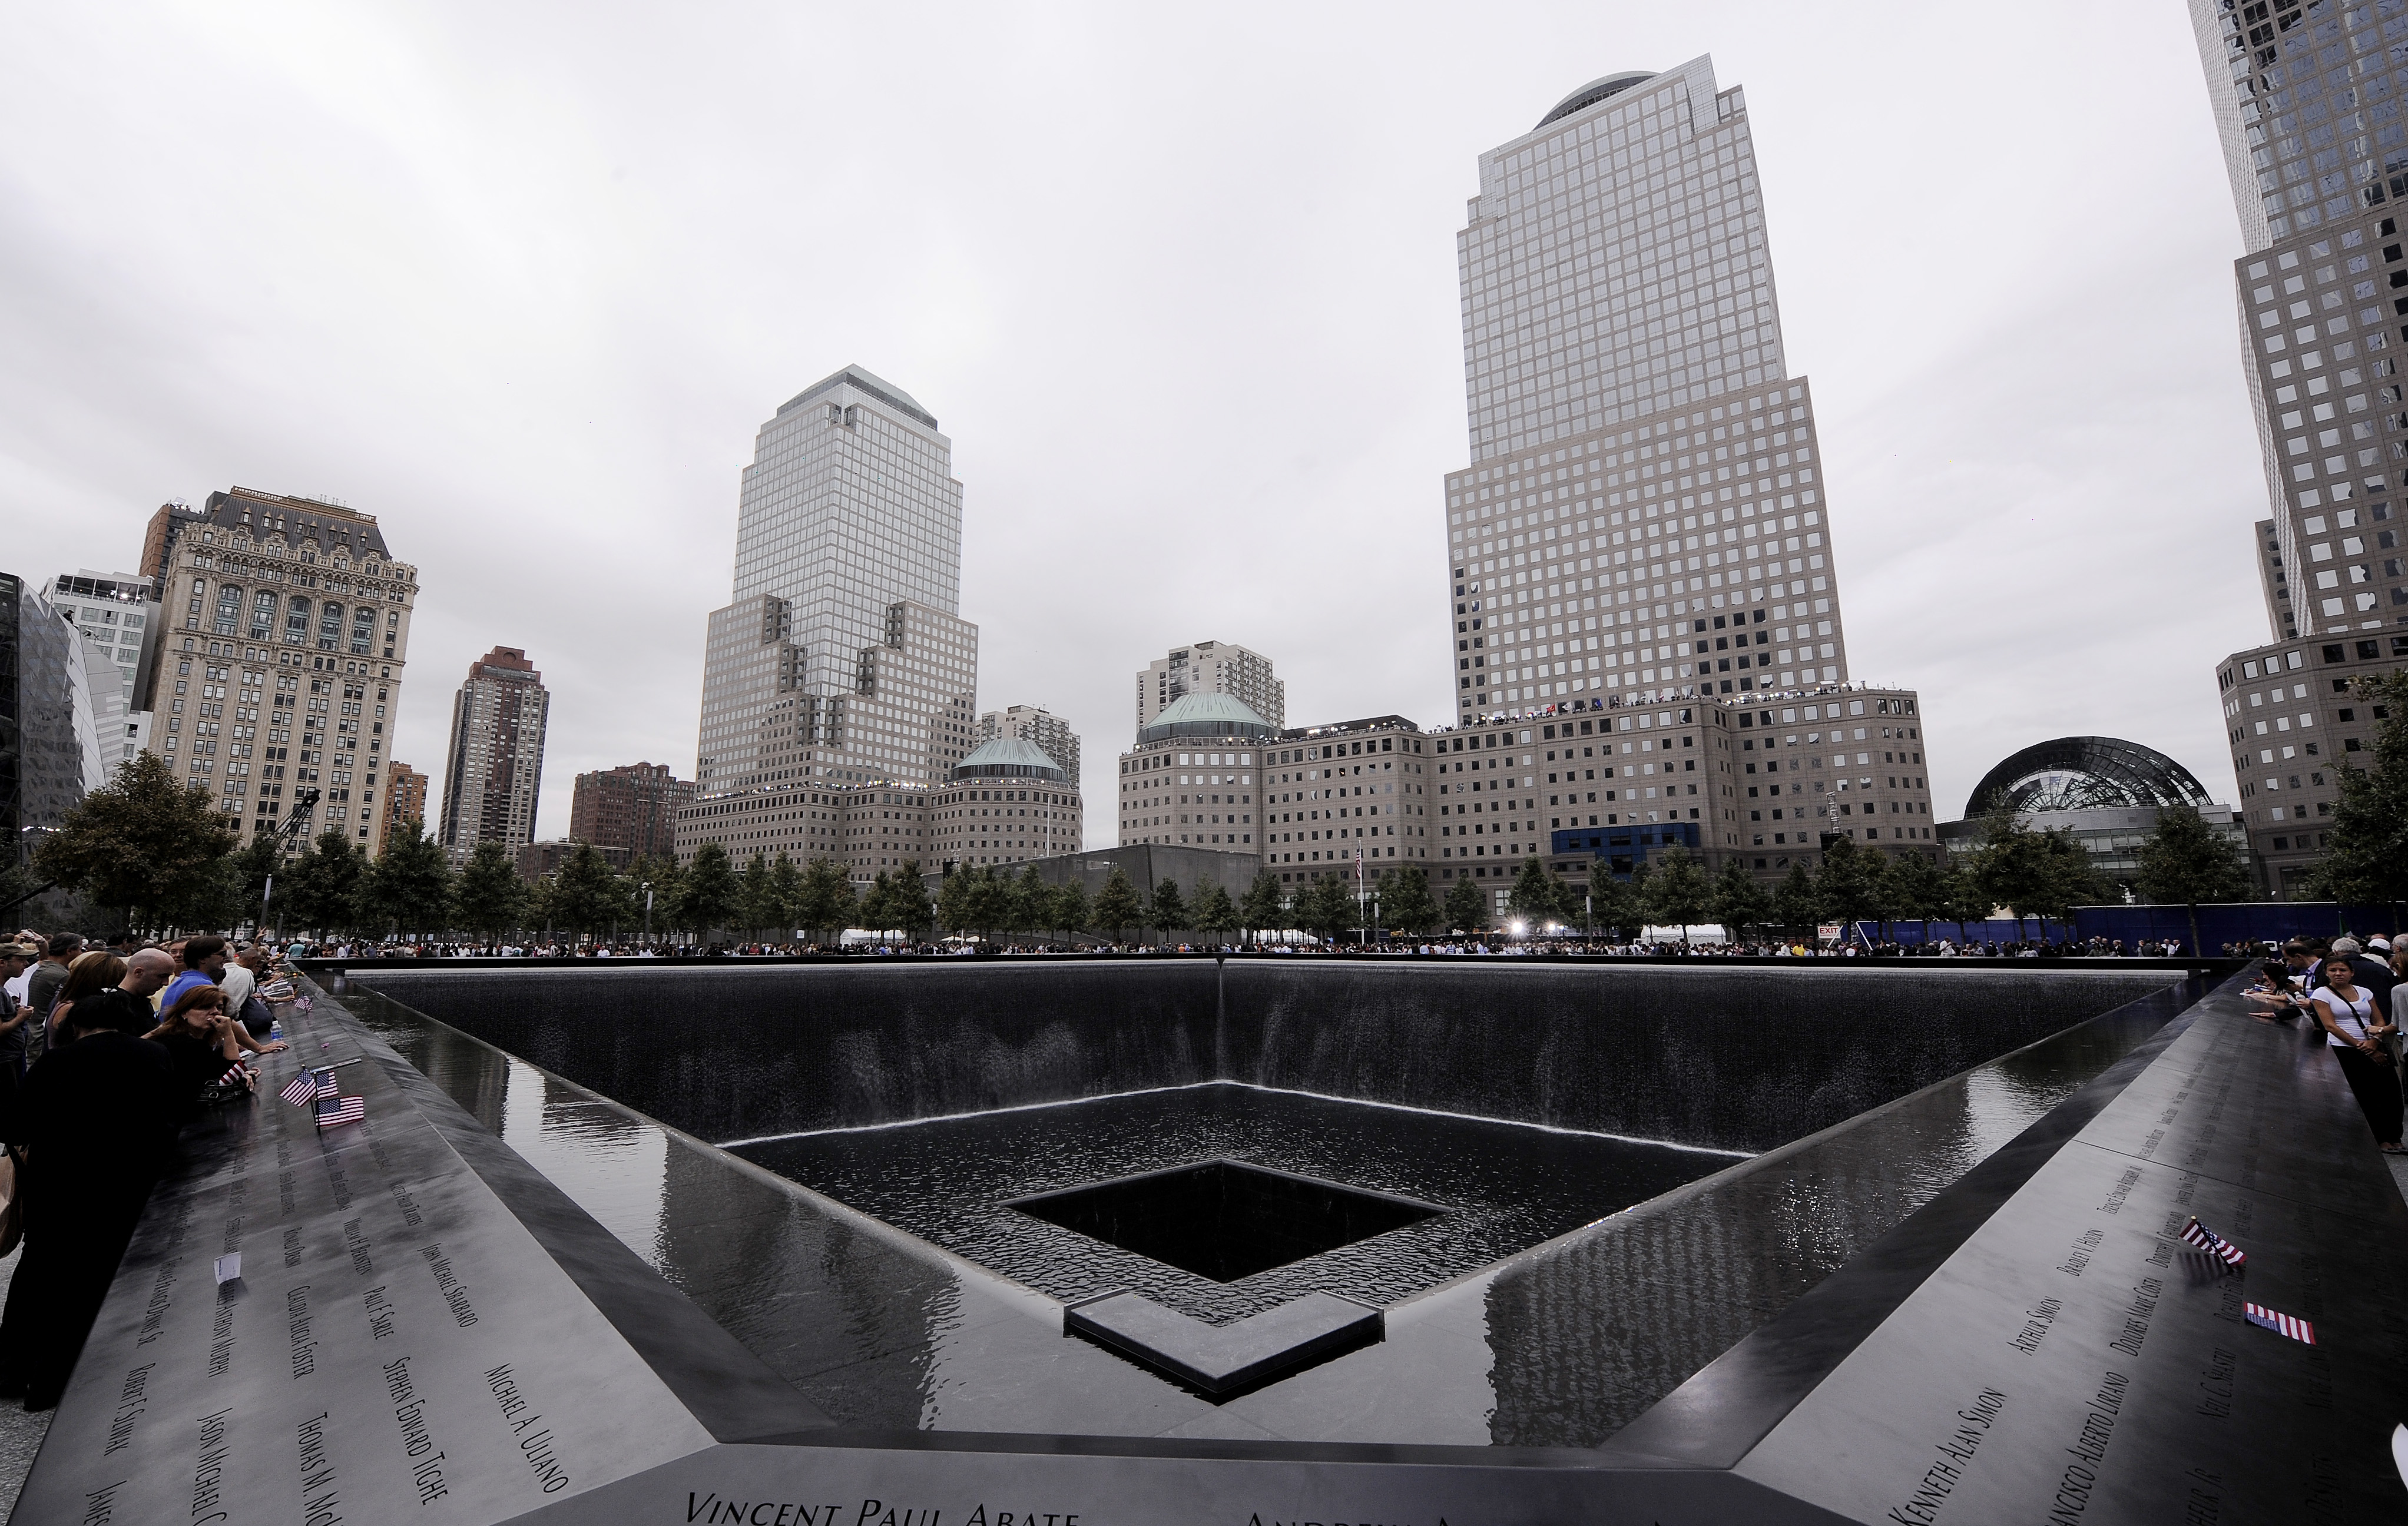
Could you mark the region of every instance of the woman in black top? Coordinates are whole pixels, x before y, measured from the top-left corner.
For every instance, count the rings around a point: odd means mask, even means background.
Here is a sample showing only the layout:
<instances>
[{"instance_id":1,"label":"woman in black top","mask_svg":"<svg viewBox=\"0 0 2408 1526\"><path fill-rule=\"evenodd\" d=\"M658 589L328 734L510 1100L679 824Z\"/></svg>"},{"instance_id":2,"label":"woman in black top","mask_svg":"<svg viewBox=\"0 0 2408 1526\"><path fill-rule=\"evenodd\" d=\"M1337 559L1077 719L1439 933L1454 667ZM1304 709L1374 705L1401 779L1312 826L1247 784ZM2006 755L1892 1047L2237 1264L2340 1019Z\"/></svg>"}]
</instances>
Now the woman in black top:
<instances>
[{"instance_id":1,"label":"woman in black top","mask_svg":"<svg viewBox=\"0 0 2408 1526\"><path fill-rule=\"evenodd\" d=\"M157 1026L143 1036L165 1047L170 1057L180 1101L187 1114L206 1088L240 1063L241 1047L236 1036L223 989L212 984L188 989Z\"/></svg>"}]
</instances>

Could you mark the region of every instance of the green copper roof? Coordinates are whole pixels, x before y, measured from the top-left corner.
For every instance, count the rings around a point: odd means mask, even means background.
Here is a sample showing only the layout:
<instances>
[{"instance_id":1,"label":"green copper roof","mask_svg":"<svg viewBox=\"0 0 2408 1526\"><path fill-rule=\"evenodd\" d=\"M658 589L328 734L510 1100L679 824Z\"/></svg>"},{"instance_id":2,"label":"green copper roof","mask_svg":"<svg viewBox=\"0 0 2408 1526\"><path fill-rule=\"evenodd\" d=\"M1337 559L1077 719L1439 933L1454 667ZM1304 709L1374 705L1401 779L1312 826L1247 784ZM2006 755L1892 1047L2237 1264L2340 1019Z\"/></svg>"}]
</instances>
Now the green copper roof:
<instances>
[{"instance_id":1,"label":"green copper roof","mask_svg":"<svg viewBox=\"0 0 2408 1526\"><path fill-rule=\"evenodd\" d=\"M998 777L1035 778L1054 783L1068 783L1068 774L1035 744L1017 735L1004 735L988 740L962 760L951 772L955 781Z\"/></svg>"},{"instance_id":2,"label":"green copper roof","mask_svg":"<svg viewBox=\"0 0 2408 1526\"><path fill-rule=\"evenodd\" d=\"M1257 740L1268 739L1275 730L1252 708L1232 696L1217 693L1189 693L1173 702L1140 732L1140 743L1150 743L1175 737L1226 737Z\"/></svg>"}]
</instances>

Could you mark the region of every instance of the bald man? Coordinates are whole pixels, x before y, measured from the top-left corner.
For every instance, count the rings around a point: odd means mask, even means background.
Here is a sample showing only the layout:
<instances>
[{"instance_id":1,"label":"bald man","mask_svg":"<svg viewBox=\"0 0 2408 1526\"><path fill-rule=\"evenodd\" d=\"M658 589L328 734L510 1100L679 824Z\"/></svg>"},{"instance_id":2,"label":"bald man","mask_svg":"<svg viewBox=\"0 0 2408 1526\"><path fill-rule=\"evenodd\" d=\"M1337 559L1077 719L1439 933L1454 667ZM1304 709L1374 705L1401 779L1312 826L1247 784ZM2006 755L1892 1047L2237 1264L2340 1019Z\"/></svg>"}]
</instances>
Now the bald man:
<instances>
[{"instance_id":1,"label":"bald man","mask_svg":"<svg viewBox=\"0 0 2408 1526\"><path fill-rule=\"evenodd\" d=\"M126 958L126 972L121 981L121 988L155 1005L157 996L178 975L177 963L165 951L152 948L136 950Z\"/></svg>"}]
</instances>

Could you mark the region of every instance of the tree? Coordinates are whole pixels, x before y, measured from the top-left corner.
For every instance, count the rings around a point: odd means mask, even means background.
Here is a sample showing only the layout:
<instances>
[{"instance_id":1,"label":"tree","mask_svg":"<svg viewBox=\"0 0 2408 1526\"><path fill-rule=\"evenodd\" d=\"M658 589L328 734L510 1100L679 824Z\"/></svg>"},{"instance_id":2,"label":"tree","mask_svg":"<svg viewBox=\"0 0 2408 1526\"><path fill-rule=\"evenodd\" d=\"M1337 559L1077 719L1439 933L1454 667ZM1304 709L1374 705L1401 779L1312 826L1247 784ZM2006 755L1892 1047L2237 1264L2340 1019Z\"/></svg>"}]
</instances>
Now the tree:
<instances>
[{"instance_id":1,"label":"tree","mask_svg":"<svg viewBox=\"0 0 2408 1526\"><path fill-rule=\"evenodd\" d=\"M1843 924L1842 939L1855 935L1857 922L1875 914L1878 890L1885 867L1877 851L1864 849L1852 837L1835 834L1827 841L1823 852L1823 862L1815 880L1825 912Z\"/></svg>"},{"instance_id":2,"label":"tree","mask_svg":"<svg viewBox=\"0 0 2408 1526\"><path fill-rule=\"evenodd\" d=\"M894 886L888 871L879 870L859 904L860 918L867 930L882 934L897 928L894 900Z\"/></svg>"},{"instance_id":3,"label":"tree","mask_svg":"<svg viewBox=\"0 0 2408 1526\"><path fill-rule=\"evenodd\" d=\"M2042 893L2039 905L2046 938L2046 921L2052 916L2071 927L2074 906L2103 904L2117 898L2117 893L2095 868L2090 858L2069 830L2040 833L2040 849L2043 869Z\"/></svg>"},{"instance_id":4,"label":"tree","mask_svg":"<svg viewBox=\"0 0 2408 1526\"><path fill-rule=\"evenodd\" d=\"M801 871L785 851L780 850L770 867L767 901L776 929L776 941L786 945L801 923L800 915L803 900L803 878Z\"/></svg>"},{"instance_id":5,"label":"tree","mask_svg":"<svg viewBox=\"0 0 2408 1526\"><path fill-rule=\"evenodd\" d=\"M235 849L235 839L222 825L211 792L202 785L179 785L165 761L146 750L122 764L110 781L85 796L36 849L33 863L38 875L139 925L157 928L186 901L216 894L220 863Z\"/></svg>"},{"instance_id":6,"label":"tree","mask_svg":"<svg viewBox=\"0 0 2408 1526\"><path fill-rule=\"evenodd\" d=\"M1945 920L1952 909L1951 891L1947 875L1932 859L1918 849L1893 856L1885 868L1885 900L1899 917L1918 920L1925 930L1925 941L1930 941L1929 928L1934 921Z\"/></svg>"},{"instance_id":7,"label":"tree","mask_svg":"<svg viewBox=\"0 0 2408 1526\"><path fill-rule=\"evenodd\" d=\"M1216 880L1206 888L1191 915L1194 927L1212 936L1215 942L1223 941L1225 935L1240 927L1240 914L1226 888Z\"/></svg>"},{"instance_id":8,"label":"tree","mask_svg":"<svg viewBox=\"0 0 2408 1526\"><path fill-rule=\"evenodd\" d=\"M2341 765L2332 827L2336 841L2310 877L2315 892L2346 905L2386 906L2408 917L2408 673L2396 671L2352 680L2352 696L2370 706L2373 721L2371 763Z\"/></svg>"},{"instance_id":9,"label":"tree","mask_svg":"<svg viewBox=\"0 0 2408 1526\"><path fill-rule=\"evenodd\" d=\"M1806 942L1813 942L1824 909L1822 895L1814 878L1802 859L1794 862L1788 873L1773 892L1774 916L1778 923L1795 935L1802 929Z\"/></svg>"},{"instance_id":10,"label":"tree","mask_svg":"<svg viewBox=\"0 0 2408 1526\"><path fill-rule=\"evenodd\" d=\"M1684 946L1688 942L1687 926L1702 921L1711 903L1713 887L1699 863L1684 847L1676 846L1664 854L1646 884L1645 904L1658 925L1679 925Z\"/></svg>"},{"instance_id":11,"label":"tree","mask_svg":"<svg viewBox=\"0 0 2408 1526\"><path fill-rule=\"evenodd\" d=\"M1076 934L1088 925L1089 916L1088 901L1082 886L1077 880L1069 880L1053 890L1049 924L1064 933L1066 940L1075 940Z\"/></svg>"},{"instance_id":12,"label":"tree","mask_svg":"<svg viewBox=\"0 0 2408 1526\"><path fill-rule=\"evenodd\" d=\"M1541 861L1534 855L1525 859L1508 896L1508 908L1528 923L1530 932L1541 932L1558 911L1558 900L1555 884Z\"/></svg>"},{"instance_id":13,"label":"tree","mask_svg":"<svg viewBox=\"0 0 2408 1526\"><path fill-rule=\"evenodd\" d=\"M968 936L977 929L975 895L980 872L974 865L957 864L945 877L938 896L937 914L941 925L955 935Z\"/></svg>"},{"instance_id":14,"label":"tree","mask_svg":"<svg viewBox=\"0 0 2408 1526\"><path fill-rule=\"evenodd\" d=\"M679 888L678 903L673 914L677 921L706 942L710 930L728 926L738 914L739 886L724 845L713 839L698 847Z\"/></svg>"},{"instance_id":15,"label":"tree","mask_svg":"<svg viewBox=\"0 0 2408 1526\"><path fill-rule=\"evenodd\" d=\"M1440 920L1440 910L1431 892L1426 870L1416 864L1405 864L1391 877L1384 876L1382 901L1383 920L1389 927L1412 934L1426 933Z\"/></svg>"},{"instance_id":16,"label":"tree","mask_svg":"<svg viewBox=\"0 0 2408 1526\"><path fill-rule=\"evenodd\" d=\"M1708 895L1710 914L1732 934L1743 936L1770 919L1772 901L1747 868L1742 860L1735 856L1726 861Z\"/></svg>"},{"instance_id":17,"label":"tree","mask_svg":"<svg viewBox=\"0 0 2408 1526\"><path fill-rule=\"evenodd\" d=\"M1276 931L1285 925L1286 916L1285 897L1275 873L1262 868L1254 878L1244 896L1240 908L1244 925L1259 938L1266 931Z\"/></svg>"},{"instance_id":18,"label":"tree","mask_svg":"<svg viewBox=\"0 0 2408 1526\"><path fill-rule=\"evenodd\" d=\"M338 829L321 834L309 850L293 862L287 870L289 911L299 925L322 932L341 932L358 925L364 917L369 867L365 854L354 849L349 836Z\"/></svg>"},{"instance_id":19,"label":"tree","mask_svg":"<svg viewBox=\"0 0 2408 1526\"><path fill-rule=\"evenodd\" d=\"M1125 942L1127 930L1140 924L1144 912L1135 889L1123 870L1116 863L1111 869L1103 891L1097 895L1093 913L1095 926L1111 933L1114 944Z\"/></svg>"},{"instance_id":20,"label":"tree","mask_svg":"<svg viewBox=\"0 0 2408 1526\"><path fill-rule=\"evenodd\" d=\"M1631 884L1612 875L1602 860L1592 872L1588 911L1593 923L1609 929L1621 937L1635 939L1642 933L1646 918L1644 907Z\"/></svg>"},{"instance_id":21,"label":"tree","mask_svg":"<svg viewBox=\"0 0 2408 1526\"><path fill-rule=\"evenodd\" d=\"M2056 869L2042 835L2029 831L2008 811L1997 808L1984 818L1982 845L1974 851L1969 869L1975 889L1994 906L2006 906L2016 919L2020 938L2024 918L2039 912L2045 918L2042 908L2052 904L2059 887L2054 883Z\"/></svg>"},{"instance_id":22,"label":"tree","mask_svg":"<svg viewBox=\"0 0 2408 1526\"><path fill-rule=\"evenodd\" d=\"M782 920L782 909L780 906L770 865L765 852L756 850L741 873L738 881L737 916L748 936L757 939L764 931L774 926Z\"/></svg>"},{"instance_id":23,"label":"tree","mask_svg":"<svg viewBox=\"0 0 2408 1526\"><path fill-rule=\"evenodd\" d=\"M452 884L452 918L456 923L480 934L487 941L495 941L503 933L521 924L527 906L527 887L518 875L509 851L497 840L478 843Z\"/></svg>"},{"instance_id":24,"label":"tree","mask_svg":"<svg viewBox=\"0 0 2408 1526\"><path fill-rule=\"evenodd\" d=\"M1449 926L1476 934L1489 924L1491 918L1488 894L1469 878L1459 878L1449 890L1443 906Z\"/></svg>"},{"instance_id":25,"label":"tree","mask_svg":"<svg viewBox=\"0 0 2408 1526\"><path fill-rule=\"evenodd\" d=\"M889 882L889 912L891 925L916 938L933 925L936 920L935 908L923 882L918 860L906 860Z\"/></svg>"},{"instance_id":26,"label":"tree","mask_svg":"<svg viewBox=\"0 0 2408 1526\"><path fill-rule=\"evenodd\" d=\"M2232 843L2208 826L2195 806L2161 806L2154 831L2139 849L2139 891L2151 901L2186 906L2188 917L2192 953L2202 952L2196 912L2199 905L2238 901L2249 891L2246 873ZM2349 851L2347 827L2344 827L2344 852ZM2330 864L2338 855L2329 855L2325 863ZM2346 799L2347 775L2342 786Z\"/></svg>"},{"instance_id":27,"label":"tree","mask_svg":"<svg viewBox=\"0 0 2408 1526\"><path fill-rule=\"evenodd\" d=\"M803 874L800 893L794 911L799 925L825 935L839 932L853 920L857 906L856 896L843 866L828 857L812 858Z\"/></svg>"},{"instance_id":28,"label":"tree","mask_svg":"<svg viewBox=\"0 0 2408 1526\"><path fill-rule=\"evenodd\" d=\"M1053 899L1051 890L1034 863L1025 867L1013 891L1010 921L1013 929L1042 933L1050 924Z\"/></svg>"},{"instance_id":29,"label":"tree","mask_svg":"<svg viewBox=\"0 0 2408 1526\"><path fill-rule=\"evenodd\" d=\"M452 876L444 849L423 832L423 821L411 820L395 834L389 837L374 865L366 899L393 931L435 932L448 926Z\"/></svg>"},{"instance_id":30,"label":"tree","mask_svg":"<svg viewBox=\"0 0 2408 1526\"><path fill-rule=\"evenodd\" d=\"M1166 877L1155 889L1151 908L1152 924L1164 935L1164 941L1169 941L1173 931L1190 926L1190 916L1176 880Z\"/></svg>"},{"instance_id":31,"label":"tree","mask_svg":"<svg viewBox=\"0 0 2408 1526\"><path fill-rule=\"evenodd\" d=\"M551 878L547 906L552 923L572 933L599 933L624 909L616 877L607 861L590 842L579 842Z\"/></svg>"},{"instance_id":32,"label":"tree","mask_svg":"<svg viewBox=\"0 0 2408 1526\"><path fill-rule=\"evenodd\" d=\"M1297 899L1294 918L1304 930L1334 942L1345 930L1357 927L1360 909L1345 877L1333 871L1312 881Z\"/></svg>"}]
</instances>

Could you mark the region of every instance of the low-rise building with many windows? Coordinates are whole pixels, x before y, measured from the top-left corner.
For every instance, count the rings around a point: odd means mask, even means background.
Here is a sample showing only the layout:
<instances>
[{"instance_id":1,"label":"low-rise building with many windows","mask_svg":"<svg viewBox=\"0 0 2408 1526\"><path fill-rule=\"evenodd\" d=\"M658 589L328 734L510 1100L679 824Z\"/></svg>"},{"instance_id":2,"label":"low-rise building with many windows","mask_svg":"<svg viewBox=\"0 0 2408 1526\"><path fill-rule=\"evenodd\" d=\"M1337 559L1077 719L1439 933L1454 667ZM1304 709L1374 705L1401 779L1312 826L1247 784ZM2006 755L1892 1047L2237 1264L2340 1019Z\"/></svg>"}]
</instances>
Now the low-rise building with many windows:
<instances>
[{"instance_id":1,"label":"low-rise building with many windows","mask_svg":"<svg viewBox=\"0 0 2408 1526\"><path fill-rule=\"evenodd\" d=\"M2322 857L2343 766L2366 766L2382 710L2356 690L2354 680L2408 667L2408 634L2338 634L2327 638L2286 641L2234 653L2218 665L2217 681L2252 861L2267 891L2286 898L2304 891L2306 878Z\"/></svg>"},{"instance_id":2,"label":"low-rise building with many windows","mask_svg":"<svg viewBox=\"0 0 2408 1526\"><path fill-rule=\"evenodd\" d=\"M1083 814L1076 776L1029 738L1005 734L983 743L953 769L950 780L929 802L930 832L940 865L1016 863L1076 853L1081 848Z\"/></svg>"},{"instance_id":3,"label":"low-rise building with many windows","mask_svg":"<svg viewBox=\"0 0 2408 1526\"><path fill-rule=\"evenodd\" d=\"M1242 701L1225 693L1187 693L1159 711L1139 733L1136 745L1118 758L1118 840L1125 844L1156 843L1200 848L1259 858L1264 854L1262 753L1278 730Z\"/></svg>"}]
</instances>

